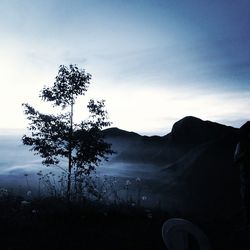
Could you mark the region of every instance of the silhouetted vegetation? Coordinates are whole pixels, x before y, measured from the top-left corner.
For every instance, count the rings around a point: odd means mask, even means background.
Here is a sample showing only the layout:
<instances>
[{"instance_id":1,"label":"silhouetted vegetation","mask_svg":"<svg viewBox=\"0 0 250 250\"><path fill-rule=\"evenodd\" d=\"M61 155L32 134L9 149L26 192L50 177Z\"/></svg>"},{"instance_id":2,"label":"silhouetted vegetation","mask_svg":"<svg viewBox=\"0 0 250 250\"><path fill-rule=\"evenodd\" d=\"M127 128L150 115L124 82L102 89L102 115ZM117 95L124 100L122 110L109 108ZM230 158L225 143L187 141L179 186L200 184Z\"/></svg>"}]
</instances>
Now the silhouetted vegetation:
<instances>
[{"instance_id":1,"label":"silhouetted vegetation","mask_svg":"<svg viewBox=\"0 0 250 250\"><path fill-rule=\"evenodd\" d=\"M78 125L73 122L74 106L77 95L83 94L87 89L89 77L75 66L70 65L69 68L61 66L53 88L44 88L41 93L41 99L52 102L54 106L60 106L63 112L58 115L49 115L40 113L28 104L24 104L26 114L30 122L31 135L23 136L23 144L31 146L31 150L43 157L43 164L62 167L61 159L65 158L69 161L67 171L40 171L30 174L25 174L26 187L23 188L23 193L14 192L5 188L0 188L0 219L1 227L0 231L2 238L1 249L146 249L166 249L161 236L161 229L163 224L167 219L175 217L187 219L200 227L208 237L213 250L244 250L249 246L249 233L240 220L242 216L237 199L227 199L231 202L226 203L227 195L233 196L230 187L237 194L237 179L232 157L238 134L236 129L188 117L175 125L172 131L168 136L160 137L145 137L117 129L111 129L101 132L101 129L109 124L103 101L95 102L91 100L88 106L90 117ZM102 176L93 174L99 162L109 154L113 153L110 144L103 139L119 144L121 150L117 155L115 160L124 164L126 160L132 162L153 162L160 170L160 177L156 181L166 178L166 182L158 183L158 190L152 184L153 174L149 182L150 192L145 187L144 182L149 181L136 177L122 177ZM179 202L175 206L163 207L161 202L149 196L154 187L157 192L162 192L164 198L171 194L170 202ZM178 180L172 171L172 177L179 182L168 182L170 179L169 170L184 170L185 175L179 175ZM77 93L73 93L74 83L80 79L81 75L86 81ZM222 204L230 204L230 213L226 213L221 206L216 207L215 201L219 202L223 198ZM194 209L202 205L202 199L208 203L200 211L206 213L196 213ZM193 250L198 249L193 237L189 239ZM211 179L212 185L208 186L208 182L201 183L202 177ZM230 178L228 183L223 181L227 173ZM71 89L64 85L67 81L71 82ZM224 195L217 199L216 195L220 192ZM37 187L35 188L34 181L37 177ZM226 192L218 187L227 187ZM168 161L175 164L165 166ZM180 189L181 180L184 188ZM129 150L136 145L137 149ZM220 155L216 154L220 147ZM193 131L193 121L196 125ZM198 129L202 130L197 136ZM213 197L207 197L212 193ZM64 91L65 96L61 96Z\"/></svg>"},{"instance_id":2,"label":"silhouetted vegetation","mask_svg":"<svg viewBox=\"0 0 250 250\"><path fill-rule=\"evenodd\" d=\"M179 217L188 219L195 223L205 232L209 239L214 250L240 250L247 249L247 236L246 232L239 230L232 218L227 220L219 217L212 220L210 219L194 217L186 217L177 212L170 214L158 208L147 209L141 206L134 206L128 202L115 203L107 205L97 202L86 200L70 202L61 198L49 197L41 199L35 199L25 202L24 197L11 194L6 195L6 190L2 190L2 195L0 198L0 219L1 249L5 250L10 249L16 250L23 249L45 249L49 250L62 249L103 249L116 250L139 249L143 250L166 249L161 236L161 228L166 219L173 217Z\"/></svg>"},{"instance_id":3,"label":"silhouetted vegetation","mask_svg":"<svg viewBox=\"0 0 250 250\"><path fill-rule=\"evenodd\" d=\"M72 188L71 182L75 182L74 188L78 188L80 193L82 186L82 177L90 174L103 159L107 159L107 154L112 154L111 145L103 140L101 129L111 124L107 119L107 112L105 108L104 100L98 101L90 100L87 106L90 114L88 119L84 120L77 125L74 121L74 107L77 97L85 94L90 83L91 75L74 65L65 66L61 65L58 74L52 87L44 87L40 94L40 98L44 101L51 102L54 107L59 106L63 112L57 115L47 114L41 113L28 104L23 104L27 118L30 122L28 127L32 135L24 135L22 139L24 144L30 146L32 150L43 158L43 164L47 166L52 165L61 167L59 161L63 158L68 158L68 166L67 173L68 177L67 184L67 195L69 199Z\"/></svg>"},{"instance_id":4,"label":"silhouetted vegetation","mask_svg":"<svg viewBox=\"0 0 250 250\"><path fill-rule=\"evenodd\" d=\"M35 199L27 203L22 202L23 197L8 197L0 201L1 245L1 249L86 249L156 249L165 249L161 236L161 226L168 214L156 209L149 210L141 207L135 207L125 203L106 205L86 200L79 202L70 202L60 199L55 198Z\"/></svg>"}]
</instances>

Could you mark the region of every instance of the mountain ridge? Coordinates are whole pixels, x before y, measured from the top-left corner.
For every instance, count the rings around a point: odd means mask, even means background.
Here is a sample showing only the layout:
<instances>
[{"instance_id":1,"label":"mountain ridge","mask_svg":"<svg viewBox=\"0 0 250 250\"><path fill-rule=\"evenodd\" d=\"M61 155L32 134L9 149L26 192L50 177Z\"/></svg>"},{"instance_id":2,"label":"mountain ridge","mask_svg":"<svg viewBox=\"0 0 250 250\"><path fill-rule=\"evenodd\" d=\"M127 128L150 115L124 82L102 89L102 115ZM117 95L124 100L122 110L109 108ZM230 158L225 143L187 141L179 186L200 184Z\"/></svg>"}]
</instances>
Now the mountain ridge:
<instances>
[{"instance_id":1,"label":"mountain ridge","mask_svg":"<svg viewBox=\"0 0 250 250\"><path fill-rule=\"evenodd\" d=\"M185 212L196 213L218 214L222 216L236 214L240 207L239 169L235 167L233 158L236 145L239 139L239 129L210 121L204 121L196 117L188 116L174 123L171 132L163 136L142 136L136 133L112 128L104 131L105 138L110 142L117 153L112 159L113 162L128 163L133 166L145 164L151 164L158 175L158 181L152 187L156 193L162 193L166 195L166 203ZM152 179L152 174L147 177ZM184 208L181 204L185 204Z\"/></svg>"},{"instance_id":2,"label":"mountain ridge","mask_svg":"<svg viewBox=\"0 0 250 250\"><path fill-rule=\"evenodd\" d=\"M122 135L139 136L149 138L165 138L169 136L172 133L181 128L190 128L190 127L195 125L195 127L200 126L213 127L218 127L225 128L231 130L238 130L238 128L237 128L219 123L208 120L203 120L199 118L192 116L185 116L185 117L179 120L173 124L172 129L170 132L162 136L158 135L153 135L147 136L149 135L142 135L138 133L131 131L124 130L117 127L111 127L103 130L103 131L105 135L114 136Z\"/></svg>"}]
</instances>

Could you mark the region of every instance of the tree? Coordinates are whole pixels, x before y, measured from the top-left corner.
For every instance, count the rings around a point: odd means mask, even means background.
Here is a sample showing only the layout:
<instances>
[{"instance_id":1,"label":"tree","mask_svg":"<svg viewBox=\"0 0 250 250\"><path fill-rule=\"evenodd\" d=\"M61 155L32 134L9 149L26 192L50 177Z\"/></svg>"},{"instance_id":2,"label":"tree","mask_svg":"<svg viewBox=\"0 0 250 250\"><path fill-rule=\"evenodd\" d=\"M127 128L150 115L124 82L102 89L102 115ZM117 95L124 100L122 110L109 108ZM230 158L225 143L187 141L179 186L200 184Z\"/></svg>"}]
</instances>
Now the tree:
<instances>
[{"instance_id":1,"label":"tree","mask_svg":"<svg viewBox=\"0 0 250 250\"><path fill-rule=\"evenodd\" d=\"M98 101L90 100L87 106L90 114L88 119L84 120L78 124L74 123L74 107L77 97L85 94L90 83L91 75L87 73L83 69L79 69L75 64L68 67L61 65L52 87L44 87L41 92L39 97L44 101L52 102L53 107L61 107L62 112L56 115L50 114L45 114L41 113L28 104L22 104L29 123L28 129L32 132L29 136L25 134L22 138L23 144L31 146L31 150L43 158L42 163L47 166L54 165L59 166L61 159L68 158L68 165L67 194L70 199L72 176L72 171L75 176L88 175L93 172L103 159L107 160L109 155L113 153L111 149L111 144L105 142L101 130L105 127L111 125L107 118L107 113L104 100Z\"/></svg>"}]
</instances>

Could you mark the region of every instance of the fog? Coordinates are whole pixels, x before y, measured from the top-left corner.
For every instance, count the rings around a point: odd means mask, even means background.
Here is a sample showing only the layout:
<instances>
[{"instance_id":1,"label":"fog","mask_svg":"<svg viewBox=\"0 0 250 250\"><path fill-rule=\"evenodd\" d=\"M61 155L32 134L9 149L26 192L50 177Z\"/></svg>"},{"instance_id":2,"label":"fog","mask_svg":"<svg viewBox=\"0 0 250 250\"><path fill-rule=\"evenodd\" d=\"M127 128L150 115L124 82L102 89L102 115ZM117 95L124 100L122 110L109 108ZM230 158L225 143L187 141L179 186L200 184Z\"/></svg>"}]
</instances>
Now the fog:
<instances>
[{"instance_id":1,"label":"fog","mask_svg":"<svg viewBox=\"0 0 250 250\"><path fill-rule=\"evenodd\" d=\"M102 162L95 172L90 176L91 180L98 184L99 191L111 202L115 199L114 192L118 195L120 201L128 202L132 204L140 200L140 204L149 207L159 206L169 211L181 211L195 214L204 213L209 216L223 211L223 214L229 214L236 209L232 205L237 206L238 192L234 191L237 189L237 182L233 175L234 171L229 169L230 161L231 149L222 156L221 160L213 157L215 143L204 152L203 147L199 147L185 154L179 159L172 164L161 166L153 164L147 164L142 161L146 159L144 154L134 160L134 162L117 157L113 154L108 162ZM29 151L29 147L22 145L21 136L0 136L0 188L5 188L13 190L19 194L24 196L31 189L35 197L39 193L38 189L44 190L42 194L47 195L48 189L44 186L40 186L38 172L41 171L43 176L51 172L54 174L52 178L56 186L59 187L58 181L62 175L62 169L54 166L48 167L42 165L40 156L35 156ZM61 162L60 167L67 169L67 160ZM223 175L218 177L219 168ZM114 145L114 151L118 150L117 145ZM137 159L144 157L141 161ZM84 194L88 196L88 191ZM225 209L230 210L226 213ZM196 160L200 158L200 162Z\"/></svg>"},{"instance_id":2,"label":"fog","mask_svg":"<svg viewBox=\"0 0 250 250\"><path fill-rule=\"evenodd\" d=\"M21 141L21 137L15 136L0 136L0 175L9 175L32 174L36 173L41 170L46 171L59 171L61 170L53 166L49 167L43 166L41 158L30 151L28 146L24 146ZM113 161L111 156L110 161L105 161L100 164L97 168L97 174L119 177L130 178L142 178L149 179L156 178L156 173L153 165L147 164L136 164L121 162L117 162ZM62 159L61 166L66 169L66 162Z\"/></svg>"},{"instance_id":3,"label":"fog","mask_svg":"<svg viewBox=\"0 0 250 250\"><path fill-rule=\"evenodd\" d=\"M21 141L21 136L14 135L12 136L6 136L0 135L0 187L9 188L16 190L22 190L24 192L31 188L36 190L38 186L38 181L39 177L37 174L40 170L44 174L51 172L55 173L55 178L62 173L62 169L54 166L48 167L42 165L40 157L33 154L33 152L29 151L29 147L23 145ZM159 202L160 198L156 190L152 187L156 187L159 180L159 173L153 165L147 164L120 162L114 161L113 156L108 161L102 162L97 168L96 172L92 174L92 178L98 178L103 181L105 179L111 182L116 178L116 188L121 199L125 199L129 194L129 199L138 199L138 185L140 185L140 196L143 197L145 204L155 204ZM61 162L60 166L66 170L67 168L67 163L65 160ZM129 180L129 185L128 189L125 188L126 184Z\"/></svg>"}]
</instances>

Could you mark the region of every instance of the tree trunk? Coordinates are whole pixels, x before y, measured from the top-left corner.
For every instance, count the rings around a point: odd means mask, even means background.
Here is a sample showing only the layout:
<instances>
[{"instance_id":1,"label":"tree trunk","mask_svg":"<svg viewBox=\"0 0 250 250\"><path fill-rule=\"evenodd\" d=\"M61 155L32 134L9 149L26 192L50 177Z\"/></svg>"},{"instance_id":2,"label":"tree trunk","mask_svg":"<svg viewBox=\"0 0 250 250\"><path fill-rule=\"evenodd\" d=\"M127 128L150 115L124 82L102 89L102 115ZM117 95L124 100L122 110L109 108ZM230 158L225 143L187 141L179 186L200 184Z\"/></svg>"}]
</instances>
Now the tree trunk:
<instances>
[{"instance_id":1,"label":"tree trunk","mask_svg":"<svg viewBox=\"0 0 250 250\"><path fill-rule=\"evenodd\" d=\"M70 121L70 126L69 143L69 148L68 165L68 175L67 192L67 197L69 201L71 197L71 180L72 164L72 147L73 131L73 101L71 104Z\"/></svg>"}]
</instances>

